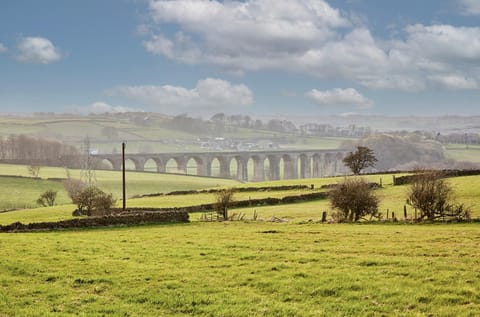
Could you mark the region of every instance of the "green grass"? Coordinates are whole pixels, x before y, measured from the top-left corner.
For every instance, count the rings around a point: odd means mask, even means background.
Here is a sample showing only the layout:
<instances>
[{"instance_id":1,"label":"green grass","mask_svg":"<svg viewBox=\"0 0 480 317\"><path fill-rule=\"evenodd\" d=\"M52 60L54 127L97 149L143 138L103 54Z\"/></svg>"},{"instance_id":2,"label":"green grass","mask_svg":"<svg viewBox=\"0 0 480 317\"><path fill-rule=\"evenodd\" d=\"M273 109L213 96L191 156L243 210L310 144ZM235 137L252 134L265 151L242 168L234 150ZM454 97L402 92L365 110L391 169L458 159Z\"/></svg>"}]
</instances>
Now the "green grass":
<instances>
[{"instance_id":1,"label":"green grass","mask_svg":"<svg viewBox=\"0 0 480 317\"><path fill-rule=\"evenodd\" d=\"M61 182L57 181L50 181L46 178L67 178L67 173L65 169L53 167L41 167L40 174L41 180L6 177L0 176L0 209L34 207L36 201L40 194L49 189L59 190L59 198L58 203L63 204L68 203L67 195ZM210 178L180 175L149 173L142 173L130 171L126 172L127 186L127 197L148 193L157 193L181 190L192 190L210 188L222 186L234 186L241 183L236 181L216 178ZM115 171L96 171L96 177L99 185L104 191L113 193L116 198L122 198L121 177L121 172ZM29 176L26 166L20 165L0 164L0 175L22 176L27 177ZM71 177L76 178L80 178L80 170L70 170Z\"/></svg>"},{"instance_id":2,"label":"green grass","mask_svg":"<svg viewBox=\"0 0 480 317\"><path fill-rule=\"evenodd\" d=\"M7 225L16 222L20 222L26 224L30 223L47 222L51 222L71 219L74 218L71 213L75 210L76 206L72 204L64 205L49 207L45 207L30 209L25 209L1 213L0 214L0 225Z\"/></svg>"},{"instance_id":3,"label":"green grass","mask_svg":"<svg viewBox=\"0 0 480 317\"><path fill-rule=\"evenodd\" d=\"M57 195L57 204L64 204L69 203L69 199L65 191L61 182L40 179L7 177L0 177L0 210L25 208L23 209L38 207L36 201L42 193L50 189L58 192Z\"/></svg>"},{"instance_id":4,"label":"green grass","mask_svg":"<svg viewBox=\"0 0 480 317\"><path fill-rule=\"evenodd\" d=\"M208 316L480 316L480 277L478 247L480 233L478 225L312 225L257 223L191 223L186 224L40 233L2 234L0 241L0 315L11 316Z\"/></svg>"},{"instance_id":5,"label":"green grass","mask_svg":"<svg viewBox=\"0 0 480 317\"><path fill-rule=\"evenodd\" d=\"M469 145L468 148L464 145L456 144L450 144L445 147L445 153L448 158L453 159L459 161L464 161L476 163L480 163L480 146L476 145Z\"/></svg>"},{"instance_id":6,"label":"green grass","mask_svg":"<svg viewBox=\"0 0 480 317\"><path fill-rule=\"evenodd\" d=\"M246 208L232 209L230 213L244 213L248 218L252 218L255 211L259 218L266 219L273 217L280 217L296 223L308 220L320 220L323 211L327 211L330 216L333 211L328 200L319 200L309 202L292 204L268 206L254 206ZM387 210L390 217L393 211L398 219L404 219L403 207L406 202L406 192L409 185L399 186L391 186L392 175L371 175L364 177L370 181L375 181L379 182L381 177L384 185L383 189L375 191L380 199L379 209L386 218ZM214 194L199 194L149 197L127 200L127 207L152 207L157 208L182 207L215 202ZM76 208L72 205L53 207L53 208L16 211L0 214L0 224L7 224L17 221L26 222L51 221L71 218L71 212ZM471 208L473 217L480 217L480 176L448 178L456 193L456 200L460 203L464 203ZM239 184L235 187L268 186L275 186L289 184L314 184L316 192L321 185L336 183L342 181L342 177L288 181L281 181L249 184ZM309 190L295 190L236 193L234 197L238 200L242 200L274 197L279 198L313 192ZM407 218L415 218L414 210L407 204ZM192 220L197 220L201 214L192 214ZM121 206L120 200L117 206Z\"/></svg>"}]
</instances>

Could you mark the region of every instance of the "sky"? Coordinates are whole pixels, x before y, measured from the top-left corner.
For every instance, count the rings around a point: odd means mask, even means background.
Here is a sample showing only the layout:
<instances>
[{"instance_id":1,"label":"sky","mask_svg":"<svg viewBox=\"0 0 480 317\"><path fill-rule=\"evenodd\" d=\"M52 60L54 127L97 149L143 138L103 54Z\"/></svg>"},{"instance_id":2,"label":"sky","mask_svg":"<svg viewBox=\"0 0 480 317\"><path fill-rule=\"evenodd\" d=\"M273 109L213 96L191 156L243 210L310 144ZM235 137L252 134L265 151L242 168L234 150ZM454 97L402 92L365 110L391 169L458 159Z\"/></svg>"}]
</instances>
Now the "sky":
<instances>
[{"instance_id":1,"label":"sky","mask_svg":"<svg viewBox=\"0 0 480 317\"><path fill-rule=\"evenodd\" d=\"M136 111L148 111L175 115L183 113L210 115L218 112L278 116L366 115L417 116L452 115L480 115L480 0L246 0L242 1L198 0L41 0L1 0L0 5L0 112L63 112L92 113Z\"/></svg>"}]
</instances>

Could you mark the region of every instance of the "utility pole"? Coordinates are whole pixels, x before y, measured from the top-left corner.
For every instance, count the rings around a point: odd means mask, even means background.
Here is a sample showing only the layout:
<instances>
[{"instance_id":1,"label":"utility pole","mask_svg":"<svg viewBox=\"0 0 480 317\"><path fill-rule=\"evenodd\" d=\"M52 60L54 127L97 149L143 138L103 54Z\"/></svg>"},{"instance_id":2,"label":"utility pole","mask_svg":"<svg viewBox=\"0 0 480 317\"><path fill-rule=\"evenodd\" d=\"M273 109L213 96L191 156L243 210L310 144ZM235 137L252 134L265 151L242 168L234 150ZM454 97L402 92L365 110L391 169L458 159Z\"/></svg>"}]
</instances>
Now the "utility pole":
<instances>
[{"instance_id":1,"label":"utility pole","mask_svg":"<svg viewBox=\"0 0 480 317\"><path fill-rule=\"evenodd\" d=\"M124 141L122 144L122 179L123 197L123 211L125 211L126 207L126 191L125 172L125 149L126 145Z\"/></svg>"}]
</instances>

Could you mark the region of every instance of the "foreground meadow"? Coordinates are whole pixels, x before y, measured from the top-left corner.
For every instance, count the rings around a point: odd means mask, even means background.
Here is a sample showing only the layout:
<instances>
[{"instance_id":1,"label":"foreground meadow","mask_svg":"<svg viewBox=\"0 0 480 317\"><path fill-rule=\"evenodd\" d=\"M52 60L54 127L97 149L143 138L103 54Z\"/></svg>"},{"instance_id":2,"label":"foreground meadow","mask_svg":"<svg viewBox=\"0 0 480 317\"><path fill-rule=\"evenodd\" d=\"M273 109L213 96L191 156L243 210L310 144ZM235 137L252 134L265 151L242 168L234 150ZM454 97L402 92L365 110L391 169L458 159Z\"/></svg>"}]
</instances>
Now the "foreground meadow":
<instances>
[{"instance_id":1,"label":"foreground meadow","mask_svg":"<svg viewBox=\"0 0 480 317\"><path fill-rule=\"evenodd\" d=\"M434 225L340 225L252 223L194 223L187 224L144 226L137 227L13 234L2 234L0 238L0 316L103 316L183 316L187 315L204 316L480 316L480 257L478 253L479 224Z\"/></svg>"}]
</instances>

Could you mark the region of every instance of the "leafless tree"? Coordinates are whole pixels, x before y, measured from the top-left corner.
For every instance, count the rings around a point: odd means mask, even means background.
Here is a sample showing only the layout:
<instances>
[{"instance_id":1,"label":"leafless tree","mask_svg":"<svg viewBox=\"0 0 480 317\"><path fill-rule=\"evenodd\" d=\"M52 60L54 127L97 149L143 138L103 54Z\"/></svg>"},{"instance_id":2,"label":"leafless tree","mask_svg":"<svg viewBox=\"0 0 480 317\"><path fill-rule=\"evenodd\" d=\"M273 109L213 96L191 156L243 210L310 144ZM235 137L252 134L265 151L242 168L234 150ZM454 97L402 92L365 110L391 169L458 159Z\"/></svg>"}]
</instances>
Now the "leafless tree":
<instances>
[{"instance_id":1,"label":"leafless tree","mask_svg":"<svg viewBox=\"0 0 480 317\"><path fill-rule=\"evenodd\" d=\"M468 207L463 204L456 204L454 198L455 194L452 187L443 176L441 172L429 171L418 171L407 193L407 203L413 207L418 209L421 211L421 215L417 220L427 219L432 221L438 218L459 218L461 219L470 217L470 211Z\"/></svg>"},{"instance_id":2,"label":"leafless tree","mask_svg":"<svg viewBox=\"0 0 480 317\"><path fill-rule=\"evenodd\" d=\"M217 214L223 218L223 220L228 220L228 209L234 197L234 190L232 189L225 189L220 191L215 194L216 202L216 208Z\"/></svg>"}]
</instances>

